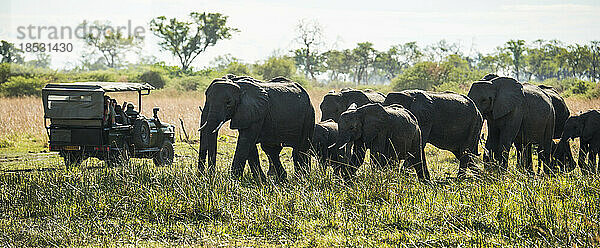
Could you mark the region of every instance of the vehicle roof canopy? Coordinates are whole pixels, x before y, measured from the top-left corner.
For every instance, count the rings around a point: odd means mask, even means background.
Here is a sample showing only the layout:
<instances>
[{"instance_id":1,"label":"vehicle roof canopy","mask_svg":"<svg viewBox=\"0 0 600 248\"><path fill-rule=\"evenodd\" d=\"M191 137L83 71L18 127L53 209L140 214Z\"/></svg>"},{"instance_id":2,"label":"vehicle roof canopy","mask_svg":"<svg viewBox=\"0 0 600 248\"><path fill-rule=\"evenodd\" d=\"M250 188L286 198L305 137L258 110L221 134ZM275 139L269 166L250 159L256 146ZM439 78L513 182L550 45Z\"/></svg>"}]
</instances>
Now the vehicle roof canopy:
<instances>
[{"instance_id":1,"label":"vehicle roof canopy","mask_svg":"<svg viewBox=\"0 0 600 248\"><path fill-rule=\"evenodd\" d=\"M44 88L44 90L91 90L89 91L97 90L101 90L105 92L116 92L131 91L152 90L156 89L151 85L147 83L136 83L114 82L76 82L74 83L55 83L47 84Z\"/></svg>"},{"instance_id":2,"label":"vehicle roof canopy","mask_svg":"<svg viewBox=\"0 0 600 248\"><path fill-rule=\"evenodd\" d=\"M42 90L42 97L44 108L44 117L55 119L91 119L102 120L104 112L104 93L110 92L138 91L141 99L142 91L155 89L150 84L144 83L103 82L80 82L76 83L59 83L46 85Z\"/></svg>"}]
</instances>

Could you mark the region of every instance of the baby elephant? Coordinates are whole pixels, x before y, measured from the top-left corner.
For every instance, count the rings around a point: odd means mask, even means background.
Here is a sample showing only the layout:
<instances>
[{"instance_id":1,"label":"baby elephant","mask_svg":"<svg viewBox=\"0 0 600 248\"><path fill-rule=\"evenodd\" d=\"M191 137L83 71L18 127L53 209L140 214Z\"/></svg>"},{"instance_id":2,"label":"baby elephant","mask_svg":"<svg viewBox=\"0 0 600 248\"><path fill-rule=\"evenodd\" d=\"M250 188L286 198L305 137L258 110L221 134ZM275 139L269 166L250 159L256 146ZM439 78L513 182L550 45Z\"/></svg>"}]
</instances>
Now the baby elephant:
<instances>
[{"instance_id":1,"label":"baby elephant","mask_svg":"<svg viewBox=\"0 0 600 248\"><path fill-rule=\"evenodd\" d=\"M430 178L428 170L424 163L424 158L421 154L421 133L417 119L411 112L399 105L392 105L384 107L378 103L363 105L358 109L354 103L342 114L339 120L339 135L334 147L340 149L344 148L349 142L358 143L363 143L371 152L371 160L380 167L386 166L390 163L394 163L404 159L415 168L419 179L426 180ZM342 176L346 179L353 175L361 164L355 164L351 163L342 169Z\"/></svg>"},{"instance_id":2,"label":"baby elephant","mask_svg":"<svg viewBox=\"0 0 600 248\"><path fill-rule=\"evenodd\" d=\"M335 144L338 137L338 124L331 119L315 124L313 136L311 140L311 144L314 155L316 156L322 169L325 170L328 166L332 166L337 175L339 172L339 168L344 162L344 150L336 149L331 146Z\"/></svg>"},{"instance_id":3,"label":"baby elephant","mask_svg":"<svg viewBox=\"0 0 600 248\"><path fill-rule=\"evenodd\" d=\"M580 146L578 162L583 174L597 173L597 163L596 159L600 151L600 111L596 110L590 110L577 116L572 116L568 118L565 124L563 134L558 146L564 145L565 147L569 147L568 145L569 139L580 138ZM574 169L574 166L568 169Z\"/></svg>"}]
</instances>

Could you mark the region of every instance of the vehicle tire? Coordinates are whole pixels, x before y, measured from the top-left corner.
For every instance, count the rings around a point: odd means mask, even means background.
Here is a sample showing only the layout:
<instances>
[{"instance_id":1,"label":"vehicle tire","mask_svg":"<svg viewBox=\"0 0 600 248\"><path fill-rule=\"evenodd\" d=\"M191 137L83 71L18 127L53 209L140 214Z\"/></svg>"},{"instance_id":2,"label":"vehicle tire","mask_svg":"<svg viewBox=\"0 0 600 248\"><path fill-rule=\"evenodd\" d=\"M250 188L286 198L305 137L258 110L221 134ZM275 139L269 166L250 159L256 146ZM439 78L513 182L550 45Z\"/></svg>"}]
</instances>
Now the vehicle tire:
<instances>
[{"instance_id":1,"label":"vehicle tire","mask_svg":"<svg viewBox=\"0 0 600 248\"><path fill-rule=\"evenodd\" d=\"M134 145L139 148L144 148L149 146L151 138L150 137L150 128L148 122L145 120L137 120L134 122L133 133L133 137L132 137Z\"/></svg>"},{"instance_id":2,"label":"vehicle tire","mask_svg":"<svg viewBox=\"0 0 600 248\"><path fill-rule=\"evenodd\" d=\"M82 155L81 152L65 151L61 151L60 154L63 157L65 165L68 167L76 167L80 166L84 159L83 153Z\"/></svg>"},{"instance_id":3,"label":"vehicle tire","mask_svg":"<svg viewBox=\"0 0 600 248\"><path fill-rule=\"evenodd\" d=\"M159 151L154 155L153 160L154 164L157 166L168 166L172 164L174 160L174 150L173 146L171 142L167 140L165 140L159 148Z\"/></svg>"}]
</instances>

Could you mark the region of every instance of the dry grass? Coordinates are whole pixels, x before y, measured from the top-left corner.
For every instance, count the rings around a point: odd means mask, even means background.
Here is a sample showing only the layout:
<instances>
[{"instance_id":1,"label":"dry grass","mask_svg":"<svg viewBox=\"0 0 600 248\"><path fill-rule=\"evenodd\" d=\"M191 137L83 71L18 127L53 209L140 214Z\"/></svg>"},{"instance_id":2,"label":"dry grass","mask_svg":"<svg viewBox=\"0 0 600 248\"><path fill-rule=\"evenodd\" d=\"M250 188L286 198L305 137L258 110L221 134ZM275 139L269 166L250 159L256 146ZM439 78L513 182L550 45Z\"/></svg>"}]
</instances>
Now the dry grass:
<instances>
[{"instance_id":1,"label":"dry grass","mask_svg":"<svg viewBox=\"0 0 600 248\"><path fill-rule=\"evenodd\" d=\"M184 122L186 130L191 139L197 139L198 135L197 130L200 118L200 113L198 106L204 106L204 94L197 92L182 93L167 91L159 91L143 97L142 115L152 117L152 109L157 106L161 109L159 113L160 120L176 125L177 137L183 137L181 133L180 117ZM47 143L47 136L44 128L43 111L42 101L40 97L23 97L19 98L0 98L0 138L17 138L23 135L34 136ZM316 119L320 119L319 103L327 92L326 90L319 89L310 91L313 105L317 113ZM120 105L124 101L133 102L137 106L137 93L117 93L115 94L110 94ZM233 135L236 133L228 128L227 123L221 131L224 134L229 134Z\"/></svg>"}]
</instances>

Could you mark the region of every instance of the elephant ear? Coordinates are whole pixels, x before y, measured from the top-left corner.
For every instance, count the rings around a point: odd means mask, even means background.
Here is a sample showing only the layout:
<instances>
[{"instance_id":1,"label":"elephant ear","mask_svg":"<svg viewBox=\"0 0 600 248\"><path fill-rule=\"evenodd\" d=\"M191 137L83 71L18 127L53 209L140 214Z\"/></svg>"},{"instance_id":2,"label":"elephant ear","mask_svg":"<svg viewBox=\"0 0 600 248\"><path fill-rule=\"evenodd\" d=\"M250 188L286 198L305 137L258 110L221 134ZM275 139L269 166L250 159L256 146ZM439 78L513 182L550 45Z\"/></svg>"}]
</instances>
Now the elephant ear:
<instances>
[{"instance_id":1,"label":"elephant ear","mask_svg":"<svg viewBox=\"0 0 600 248\"><path fill-rule=\"evenodd\" d=\"M242 129L250 127L251 125L264 119L268 106L268 94L263 88L252 82L243 81L235 83L240 87L240 99L235 112L231 120L231 124L230 125L232 129Z\"/></svg>"},{"instance_id":2,"label":"elephant ear","mask_svg":"<svg viewBox=\"0 0 600 248\"><path fill-rule=\"evenodd\" d=\"M492 114L494 119L500 118L506 115L512 111L516 108L521 106L524 100L523 85L516 80L512 78L506 77L497 77L491 81L496 89L496 96L494 100L493 105Z\"/></svg>"},{"instance_id":3,"label":"elephant ear","mask_svg":"<svg viewBox=\"0 0 600 248\"><path fill-rule=\"evenodd\" d=\"M370 143L377 138L380 134L385 134L386 128L389 128L390 125L389 116L382 105L378 104L369 104L359 108L357 111L361 115L362 119L363 138L366 143Z\"/></svg>"},{"instance_id":4,"label":"elephant ear","mask_svg":"<svg viewBox=\"0 0 600 248\"><path fill-rule=\"evenodd\" d=\"M424 92L419 91L412 94L414 101L410 110L417 118L417 119L421 125L424 125L432 122L432 114L434 109L433 100L431 97Z\"/></svg>"}]
</instances>

